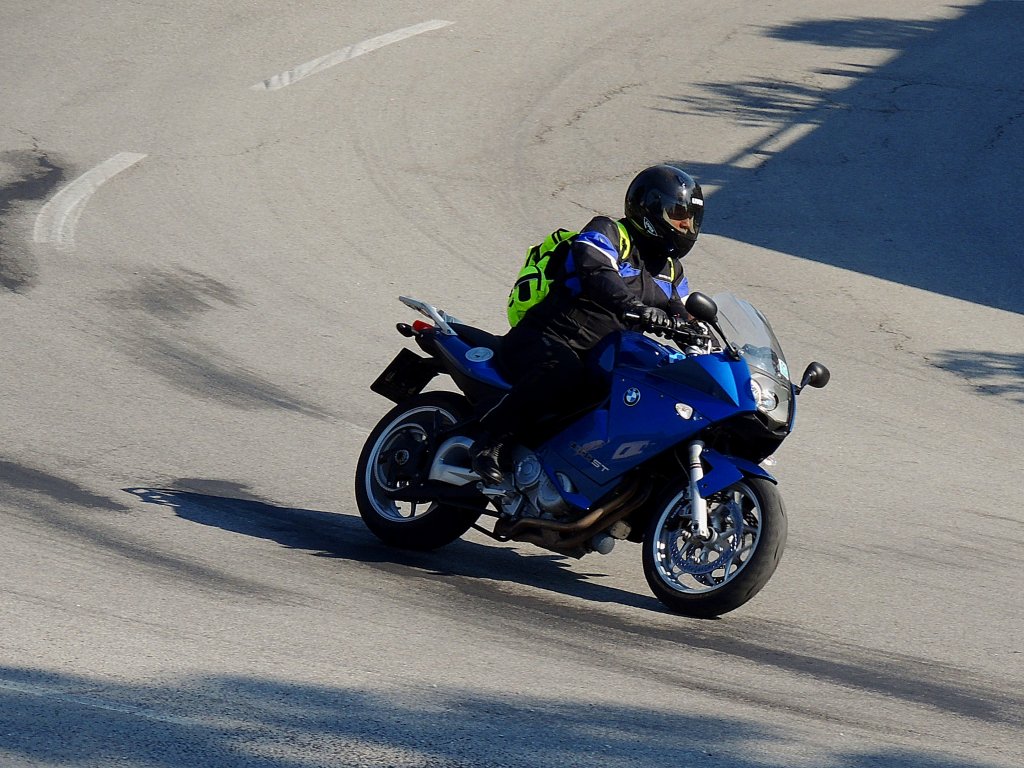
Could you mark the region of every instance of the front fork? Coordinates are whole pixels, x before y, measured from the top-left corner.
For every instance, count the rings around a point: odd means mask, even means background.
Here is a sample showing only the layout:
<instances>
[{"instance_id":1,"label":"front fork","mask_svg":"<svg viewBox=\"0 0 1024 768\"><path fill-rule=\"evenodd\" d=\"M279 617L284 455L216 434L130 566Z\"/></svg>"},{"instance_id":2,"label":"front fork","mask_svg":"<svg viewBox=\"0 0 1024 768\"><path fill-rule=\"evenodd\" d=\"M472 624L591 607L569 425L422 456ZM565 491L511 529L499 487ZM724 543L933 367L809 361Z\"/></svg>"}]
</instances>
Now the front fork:
<instances>
[{"instance_id":1,"label":"front fork","mask_svg":"<svg viewBox=\"0 0 1024 768\"><path fill-rule=\"evenodd\" d=\"M705 541L710 538L710 532L708 527L707 504L699 489L699 483L705 477L701 457L704 447L704 442L697 440L688 445L688 456L690 507L692 517L691 530L694 535Z\"/></svg>"},{"instance_id":2,"label":"front fork","mask_svg":"<svg viewBox=\"0 0 1024 768\"><path fill-rule=\"evenodd\" d=\"M749 460L719 453L713 449L708 449L702 441L697 440L687 445L688 455L689 489L690 510L692 518L691 533L705 541L709 540L715 535L708 527L707 500L715 494L725 490L744 477L761 478L776 484L776 479L761 466ZM709 469L705 473L705 465Z\"/></svg>"}]
</instances>

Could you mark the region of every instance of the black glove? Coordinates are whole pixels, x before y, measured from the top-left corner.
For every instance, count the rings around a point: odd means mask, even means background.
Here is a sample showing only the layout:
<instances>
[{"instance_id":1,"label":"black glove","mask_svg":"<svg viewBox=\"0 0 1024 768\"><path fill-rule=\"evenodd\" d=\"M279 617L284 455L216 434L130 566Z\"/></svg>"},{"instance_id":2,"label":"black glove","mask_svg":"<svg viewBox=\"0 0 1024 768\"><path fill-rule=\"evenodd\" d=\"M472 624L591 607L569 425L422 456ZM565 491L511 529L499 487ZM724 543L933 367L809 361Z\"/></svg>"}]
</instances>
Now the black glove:
<instances>
[{"instance_id":1,"label":"black glove","mask_svg":"<svg viewBox=\"0 0 1024 768\"><path fill-rule=\"evenodd\" d=\"M659 335L663 332L668 331L673 325L671 317L663 310L655 307L643 306L642 308L638 308L640 317L640 325L645 330Z\"/></svg>"},{"instance_id":2,"label":"black glove","mask_svg":"<svg viewBox=\"0 0 1024 768\"><path fill-rule=\"evenodd\" d=\"M693 332L692 326L686 318L678 315L675 315L670 318L670 335L680 335L689 334Z\"/></svg>"},{"instance_id":3,"label":"black glove","mask_svg":"<svg viewBox=\"0 0 1024 768\"><path fill-rule=\"evenodd\" d=\"M621 317L624 324L638 330L651 332L660 334L670 332L673 326L673 319L665 311L655 307L647 306L638 301L628 306L623 312Z\"/></svg>"},{"instance_id":4,"label":"black glove","mask_svg":"<svg viewBox=\"0 0 1024 768\"><path fill-rule=\"evenodd\" d=\"M694 343L706 335L700 324L696 321L690 320L685 317L676 315L672 317L672 326L670 334L677 342L684 343Z\"/></svg>"}]
</instances>

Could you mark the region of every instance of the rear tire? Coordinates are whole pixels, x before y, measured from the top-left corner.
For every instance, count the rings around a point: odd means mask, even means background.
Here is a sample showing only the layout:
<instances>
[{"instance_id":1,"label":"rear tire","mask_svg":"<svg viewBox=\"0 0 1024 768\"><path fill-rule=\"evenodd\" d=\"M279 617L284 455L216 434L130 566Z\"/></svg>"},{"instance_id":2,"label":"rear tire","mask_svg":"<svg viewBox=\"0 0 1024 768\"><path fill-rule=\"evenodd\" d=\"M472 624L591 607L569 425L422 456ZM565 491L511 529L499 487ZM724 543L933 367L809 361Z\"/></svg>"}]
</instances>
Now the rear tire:
<instances>
[{"instance_id":1,"label":"rear tire","mask_svg":"<svg viewBox=\"0 0 1024 768\"><path fill-rule=\"evenodd\" d=\"M747 477L708 499L709 528L715 537L711 542L699 542L690 535L690 507L688 483L676 484L655 508L643 542L643 561L645 576L656 597L674 612L698 618L711 618L738 608L759 592L772 576L781 558L787 537L787 520L782 499L774 484L764 479Z\"/></svg>"},{"instance_id":2,"label":"rear tire","mask_svg":"<svg viewBox=\"0 0 1024 768\"><path fill-rule=\"evenodd\" d=\"M387 497L385 492L425 480L436 449L435 419L443 427L468 419L472 410L463 396L447 392L428 392L419 394L392 408L368 435L358 460L355 481L355 496L360 515L367 526L379 539L390 546L414 550L433 550L460 538L476 521L486 505L482 497L479 512L425 500L418 502L398 502Z\"/></svg>"}]
</instances>

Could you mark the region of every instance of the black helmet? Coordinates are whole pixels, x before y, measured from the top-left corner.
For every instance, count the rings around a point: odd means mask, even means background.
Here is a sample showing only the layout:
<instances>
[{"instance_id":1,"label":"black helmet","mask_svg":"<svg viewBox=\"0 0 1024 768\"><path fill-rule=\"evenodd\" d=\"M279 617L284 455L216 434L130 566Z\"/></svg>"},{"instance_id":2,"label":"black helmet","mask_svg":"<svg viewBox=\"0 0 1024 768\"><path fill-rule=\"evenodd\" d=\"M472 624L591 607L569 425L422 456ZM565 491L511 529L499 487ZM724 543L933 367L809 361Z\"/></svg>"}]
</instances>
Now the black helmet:
<instances>
[{"instance_id":1,"label":"black helmet","mask_svg":"<svg viewBox=\"0 0 1024 768\"><path fill-rule=\"evenodd\" d=\"M656 241L668 253L680 258L686 255L692 247L700 231L703 216L704 202L701 188L690 175L674 164L661 164L642 170L631 183L625 196L625 215L639 233Z\"/></svg>"}]
</instances>

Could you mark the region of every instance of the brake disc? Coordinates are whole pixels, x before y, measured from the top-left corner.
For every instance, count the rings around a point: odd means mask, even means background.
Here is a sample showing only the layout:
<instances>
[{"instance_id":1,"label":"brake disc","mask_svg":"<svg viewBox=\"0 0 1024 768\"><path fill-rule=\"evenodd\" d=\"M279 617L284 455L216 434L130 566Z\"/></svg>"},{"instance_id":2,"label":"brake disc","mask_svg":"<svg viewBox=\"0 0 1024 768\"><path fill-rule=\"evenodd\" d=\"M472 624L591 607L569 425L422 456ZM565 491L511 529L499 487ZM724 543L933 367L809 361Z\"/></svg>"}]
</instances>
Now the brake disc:
<instances>
[{"instance_id":1,"label":"brake disc","mask_svg":"<svg viewBox=\"0 0 1024 768\"><path fill-rule=\"evenodd\" d=\"M709 514L709 525L716 535L713 542L703 542L692 537L684 539L680 536L672 536L670 546L671 563L685 573L695 577L705 576L725 566L737 551L741 541L740 533L743 529L743 517L739 505L731 503L726 505L719 505L713 514ZM692 519L687 516L680 516L681 528L688 528ZM713 560L707 559L715 555Z\"/></svg>"}]
</instances>

